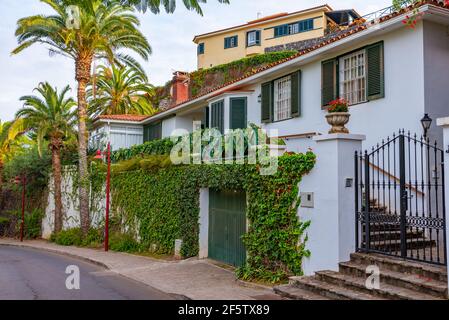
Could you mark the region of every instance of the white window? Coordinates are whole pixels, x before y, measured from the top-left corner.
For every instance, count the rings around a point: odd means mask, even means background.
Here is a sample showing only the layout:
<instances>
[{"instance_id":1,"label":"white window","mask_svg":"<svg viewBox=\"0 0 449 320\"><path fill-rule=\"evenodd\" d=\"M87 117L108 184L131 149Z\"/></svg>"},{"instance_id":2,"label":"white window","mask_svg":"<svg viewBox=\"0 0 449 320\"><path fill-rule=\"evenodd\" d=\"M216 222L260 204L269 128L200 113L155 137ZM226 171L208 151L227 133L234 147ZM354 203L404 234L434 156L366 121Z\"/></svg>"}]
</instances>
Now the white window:
<instances>
[{"instance_id":1,"label":"white window","mask_svg":"<svg viewBox=\"0 0 449 320\"><path fill-rule=\"evenodd\" d=\"M340 97L345 99L351 105L368 101L367 100L366 93L366 54L365 49L340 58L339 62L340 74Z\"/></svg>"},{"instance_id":2,"label":"white window","mask_svg":"<svg viewBox=\"0 0 449 320\"><path fill-rule=\"evenodd\" d=\"M257 44L257 31L250 31L252 32L248 32L248 41L247 46L253 46Z\"/></svg>"},{"instance_id":3,"label":"white window","mask_svg":"<svg viewBox=\"0 0 449 320\"><path fill-rule=\"evenodd\" d=\"M293 23L295 24L290 24L289 27L289 34L294 34L299 33L300 29L299 31L299 23Z\"/></svg>"},{"instance_id":4,"label":"white window","mask_svg":"<svg viewBox=\"0 0 449 320\"><path fill-rule=\"evenodd\" d=\"M291 76L288 76L274 81L274 114L273 121L279 121L291 118Z\"/></svg>"}]
</instances>

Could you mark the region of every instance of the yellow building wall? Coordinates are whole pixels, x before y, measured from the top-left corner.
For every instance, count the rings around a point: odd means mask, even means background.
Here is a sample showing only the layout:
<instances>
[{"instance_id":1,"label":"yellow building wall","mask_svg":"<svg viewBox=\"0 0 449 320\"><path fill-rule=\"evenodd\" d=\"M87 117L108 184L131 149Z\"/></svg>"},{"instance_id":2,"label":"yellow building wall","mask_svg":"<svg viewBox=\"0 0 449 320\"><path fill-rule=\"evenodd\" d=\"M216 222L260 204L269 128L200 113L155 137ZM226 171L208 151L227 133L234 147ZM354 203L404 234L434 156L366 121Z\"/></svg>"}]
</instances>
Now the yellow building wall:
<instances>
[{"instance_id":1,"label":"yellow building wall","mask_svg":"<svg viewBox=\"0 0 449 320\"><path fill-rule=\"evenodd\" d=\"M241 29L225 32L215 35L200 37L194 41L198 44L203 42L205 46L205 53L198 55L198 69L207 68L231 62L245 57L264 53L266 48L293 42L301 41L322 36L326 27L326 19L324 10L301 15L288 17L274 21L268 21L265 23L250 25ZM314 18L314 30L274 38L274 27L309 19ZM248 32L254 30L261 30L261 46L246 47L246 36ZM234 48L224 49L224 38L238 35L238 46Z\"/></svg>"}]
</instances>

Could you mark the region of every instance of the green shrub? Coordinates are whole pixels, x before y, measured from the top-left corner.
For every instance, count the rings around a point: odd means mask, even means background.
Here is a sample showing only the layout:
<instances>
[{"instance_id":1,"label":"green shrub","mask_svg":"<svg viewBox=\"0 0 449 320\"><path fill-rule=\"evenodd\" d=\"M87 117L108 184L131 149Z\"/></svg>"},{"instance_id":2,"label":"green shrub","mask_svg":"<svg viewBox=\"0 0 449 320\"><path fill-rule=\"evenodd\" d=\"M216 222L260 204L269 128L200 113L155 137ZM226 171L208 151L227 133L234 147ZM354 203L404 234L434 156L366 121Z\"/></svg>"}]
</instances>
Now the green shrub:
<instances>
[{"instance_id":1,"label":"green shrub","mask_svg":"<svg viewBox=\"0 0 449 320\"><path fill-rule=\"evenodd\" d=\"M112 233L110 236L109 241L110 249L114 251L123 252L137 252L141 251L141 247L139 243L136 241L132 235L125 233Z\"/></svg>"},{"instance_id":2,"label":"green shrub","mask_svg":"<svg viewBox=\"0 0 449 320\"><path fill-rule=\"evenodd\" d=\"M82 246L91 247L97 247L101 246L104 242L104 228L99 228L95 229L94 228L90 229L87 235L82 241Z\"/></svg>"},{"instance_id":3,"label":"green shrub","mask_svg":"<svg viewBox=\"0 0 449 320\"><path fill-rule=\"evenodd\" d=\"M44 216L43 210L39 209L34 209L30 212L25 211L24 218L24 239L35 239L41 237L41 230L42 220ZM19 236L21 227L22 214L21 210L13 210L6 213L15 216L17 220L16 229L16 236Z\"/></svg>"},{"instance_id":4,"label":"green shrub","mask_svg":"<svg viewBox=\"0 0 449 320\"><path fill-rule=\"evenodd\" d=\"M82 237L82 233L80 228L74 228L70 229L64 230L58 233L54 236L54 242L57 244L65 246L81 246L83 242Z\"/></svg>"}]
</instances>

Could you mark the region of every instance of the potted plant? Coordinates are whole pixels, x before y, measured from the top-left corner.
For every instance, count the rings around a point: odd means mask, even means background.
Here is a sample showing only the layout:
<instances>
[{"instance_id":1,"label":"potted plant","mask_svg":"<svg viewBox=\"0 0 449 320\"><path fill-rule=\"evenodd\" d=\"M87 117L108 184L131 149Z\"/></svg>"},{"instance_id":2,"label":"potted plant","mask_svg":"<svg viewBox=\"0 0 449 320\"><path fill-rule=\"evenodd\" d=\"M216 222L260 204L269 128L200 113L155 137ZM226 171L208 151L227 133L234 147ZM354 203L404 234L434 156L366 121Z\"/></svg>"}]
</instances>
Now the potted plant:
<instances>
[{"instance_id":1,"label":"potted plant","mask_svg":"<svg viewBox=\"0 0 449 320\"><path fill-rule=\"evenodd\" d=\"M350 115L348 111L348 102L344 99L339 98L329 103L328 113L326 117L327 122L331 125L331 129L328 134L339 133L349 133L349 130L345 126L349 121Z\"/></svg>"}]
</instances>

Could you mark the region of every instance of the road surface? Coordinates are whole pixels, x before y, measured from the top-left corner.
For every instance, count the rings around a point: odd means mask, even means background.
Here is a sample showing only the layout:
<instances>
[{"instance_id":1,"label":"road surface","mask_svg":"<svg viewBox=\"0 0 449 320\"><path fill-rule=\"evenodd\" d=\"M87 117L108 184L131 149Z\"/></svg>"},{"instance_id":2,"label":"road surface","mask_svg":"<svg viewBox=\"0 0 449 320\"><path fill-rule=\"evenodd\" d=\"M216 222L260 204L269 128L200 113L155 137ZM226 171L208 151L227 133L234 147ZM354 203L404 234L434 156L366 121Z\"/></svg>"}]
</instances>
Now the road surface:
<instances>
[{"instance_id":1,"label":"road surface","mask_svg":"<svg viewBox=\"0 0 449 320\"><path fill-rule=\"evenodd\" d=\"M68 257L43 251L26 248L5 246L0 246L0 300L110 300L164 300L173 299L173 297L158 290L110 272L96 265ZM68 282L70 287L77 283L73 279L74 273L66 274L67 266L77 266L80 272L79 283L79 289L68 290L66 284L67 277L72 276Z\"/></svg>"}]
</instances>

